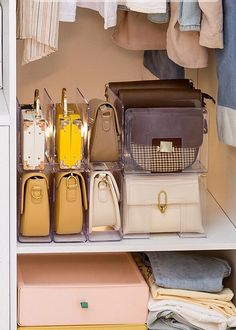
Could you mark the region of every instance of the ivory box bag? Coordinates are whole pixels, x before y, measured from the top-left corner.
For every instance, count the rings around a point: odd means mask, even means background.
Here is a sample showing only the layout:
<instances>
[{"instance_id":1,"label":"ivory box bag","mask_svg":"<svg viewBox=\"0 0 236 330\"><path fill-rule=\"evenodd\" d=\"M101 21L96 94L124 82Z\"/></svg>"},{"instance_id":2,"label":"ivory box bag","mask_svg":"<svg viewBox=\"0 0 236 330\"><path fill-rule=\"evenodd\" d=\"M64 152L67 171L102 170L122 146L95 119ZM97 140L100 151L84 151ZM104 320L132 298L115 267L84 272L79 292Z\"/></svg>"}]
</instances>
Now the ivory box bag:
<instances>
[{"instance_id":1,"label":"ivory box bag","mask_svg":"<svg viewBox=\"0 0 236 330\"><path fill-rule=\"evenodd\" d=\"M46 128L46 121L43 115L40 104L39 94L39 90L35 90L35 98L33 104L25 105L21 105L21 139L22 161L24 170L43 170L45 165L45 144L46 134L45 136Z\"/></svg>"},{"instance_id":2,"label":"ivory box bag","mask_svg":"<svg viewBox=\"0 0 236 330\"><path fill-rule=\"evenodd\" d=\"M123 217L123 228L124 234L151 233L159 233L163 232L168 233L172 232L187 233L204 233L204 229L202 223L202 214L199 177L199 174L180 174L176 175L149 176L141 175L125 175L124 190Z\"/></svg>"},{"instance_id":3,"label":"ivory box bag","mask_svg":"<svg viewBox=\"0 0 236 330\"><path fill-rule=\"evenodd\" d=\"M109 325L124 324L145 324L148 310L149 289L136 264L130 255L126 253L118 253L120 254L108 253L95 254L85 253L86 254L48 255L30 255L20 256L18 263L18 324L21 326L31 326L88 325L111 324Z\"/></svg>"}]
</instances>

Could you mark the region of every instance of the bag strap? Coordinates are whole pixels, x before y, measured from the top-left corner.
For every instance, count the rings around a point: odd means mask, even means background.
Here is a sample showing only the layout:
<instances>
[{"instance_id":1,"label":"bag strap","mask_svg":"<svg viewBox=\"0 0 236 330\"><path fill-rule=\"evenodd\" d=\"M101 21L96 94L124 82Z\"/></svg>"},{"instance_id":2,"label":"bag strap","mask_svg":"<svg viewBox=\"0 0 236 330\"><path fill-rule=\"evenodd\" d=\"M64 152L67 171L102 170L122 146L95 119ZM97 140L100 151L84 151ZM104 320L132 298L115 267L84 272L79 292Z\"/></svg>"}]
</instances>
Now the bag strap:
<instances>
[{"instance_id":1,"label":"bag strap","mask_svg":"<svg viewBox=\"0 0 236 330\"><path fill-rule=\"evenodd\" d=\"M25 195L25 191L28 180L29 180L35 177L37 178L41 178L45 179L47 185L47 189L49 189L49 183L48 178L45 174L41 173L27 173L29 174L25 174L22 176L21 191L21 214L25 213L24 212Z\"/></svg>"}]
</instances>

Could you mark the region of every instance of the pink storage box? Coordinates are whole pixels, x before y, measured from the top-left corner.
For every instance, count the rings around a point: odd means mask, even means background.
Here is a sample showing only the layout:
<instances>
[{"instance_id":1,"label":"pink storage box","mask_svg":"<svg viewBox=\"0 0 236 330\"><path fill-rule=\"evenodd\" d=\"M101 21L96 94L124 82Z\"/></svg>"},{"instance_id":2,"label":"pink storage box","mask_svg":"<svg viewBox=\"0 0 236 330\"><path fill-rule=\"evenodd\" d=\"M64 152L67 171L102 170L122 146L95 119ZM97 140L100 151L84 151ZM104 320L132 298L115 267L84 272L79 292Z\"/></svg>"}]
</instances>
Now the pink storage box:
<instances>
[{"instance_id":1,"label":"pink storage box","mask_svg":"<svg viewBox=\"0 0 236 330\"><path fill-rule=\"evenodd\" d=\"M19 257L18 268L18 324L22 326L78 325L93 324L144 324L146 320L148 308L149 289L139 270L131 256L126 253L113 254L107 253L102 254L55 255L27 255Z\"/></svg>"}]
</instances>

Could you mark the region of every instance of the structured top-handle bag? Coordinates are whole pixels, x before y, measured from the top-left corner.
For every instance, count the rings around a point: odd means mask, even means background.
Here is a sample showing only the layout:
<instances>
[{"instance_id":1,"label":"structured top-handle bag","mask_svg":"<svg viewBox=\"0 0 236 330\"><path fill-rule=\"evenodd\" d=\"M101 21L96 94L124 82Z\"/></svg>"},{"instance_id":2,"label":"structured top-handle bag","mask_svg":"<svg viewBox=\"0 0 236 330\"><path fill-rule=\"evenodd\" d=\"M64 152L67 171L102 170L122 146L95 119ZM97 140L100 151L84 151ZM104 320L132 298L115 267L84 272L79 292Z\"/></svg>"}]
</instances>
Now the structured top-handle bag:
<instances>
[{"instance_id":1,"label":"structured top-handle bag","mask_svg":"<svg viewBox=\"0 0 236 330\"><path fill-rule=\"evenodd\" d=\"M112 162L117 161L119 157L119 146L120 130L119 123L116 110L114 106L110 103L102 100L94 99L89 102L89 107L91 112L90 121L91 128L90 145L90 161Z\"/></svg>"},{"instance_id":2,"label":"structured top-handle bag","mask_svg":"<svg viewBox=\"0 0 236 330\"><path fill-rule=\"evenodd\" d=\"M34 237L41 236L48 236L50 232L50 219L49 196L49 184L48 179L46 175L42 173L29 173L27 174L23 174L22 178L21 201L20 232L22 236L30 236Z\"/></svg>"},{"instance_id":3,"label":"structured top-handle bag","mask_svg":"<svg viewBox=\"0 0 236 330\"><path fill-rule=\"evenodd\" d=\"M81 232L83 227L83 210L87 210L87 204L86 187L84 178L81 173L77 172L63 172L56 174L56 187L55 210L55 232L58 234L76 234Z\"/></svg>"},{"instance_id":4,"label":"structured top-handle bag","mask_svg":"<svg viewBox=\"0 0 236 330\"><path fill-rule=\"evenodd\" d=\"M101 172L95 172L91 175L90 180L90 196L89 219L89 233L103 228L107 229L120 230L121 224L121 220L119 207L120 195L119 189L116 181L114 177L110 172L103 171Z\"/></svg>"}]
</instances>

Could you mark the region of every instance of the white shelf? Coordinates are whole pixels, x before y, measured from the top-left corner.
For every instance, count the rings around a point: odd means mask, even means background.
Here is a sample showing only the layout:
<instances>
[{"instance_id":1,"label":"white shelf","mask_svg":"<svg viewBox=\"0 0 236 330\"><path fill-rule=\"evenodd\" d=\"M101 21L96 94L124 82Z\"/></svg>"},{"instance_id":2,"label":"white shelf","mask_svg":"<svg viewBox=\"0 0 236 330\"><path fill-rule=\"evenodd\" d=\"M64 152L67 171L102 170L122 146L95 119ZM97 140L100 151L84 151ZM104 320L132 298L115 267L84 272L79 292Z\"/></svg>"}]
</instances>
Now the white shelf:
<instances>
[{"instance_id":1,"label":"white shelf","mask_svg":"<svg viewBox=\"0 0 236 330\"><path fill-rule=\"evenodd\" d=\"M6 126L10 125L10 117L6 101L4 94L3 89L0 89L0 126Z\"/></svg>"},{"instance_id":2,"label":"white shelf","mask_svg":"<svg viewBox=\"0 0 236 330\"><path fill-rule=\"evenodd\" d=\"M207 237L203 238L181 238L176 234L159 234L153 235L148 239L125 239L119 242L103 242L69 243L27 243L18 243L17 248L17 254L52 253L65 253L88 252L121 252L148 251L195 250L236 250L236 229L214 199L208 192L207 197Z\"/></svg>"}]
</instances>

